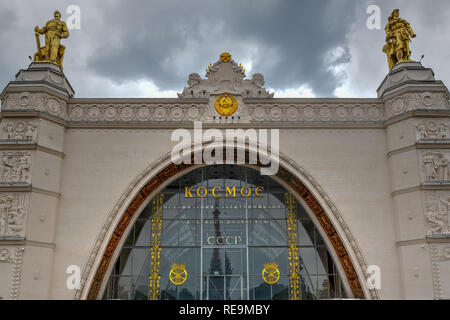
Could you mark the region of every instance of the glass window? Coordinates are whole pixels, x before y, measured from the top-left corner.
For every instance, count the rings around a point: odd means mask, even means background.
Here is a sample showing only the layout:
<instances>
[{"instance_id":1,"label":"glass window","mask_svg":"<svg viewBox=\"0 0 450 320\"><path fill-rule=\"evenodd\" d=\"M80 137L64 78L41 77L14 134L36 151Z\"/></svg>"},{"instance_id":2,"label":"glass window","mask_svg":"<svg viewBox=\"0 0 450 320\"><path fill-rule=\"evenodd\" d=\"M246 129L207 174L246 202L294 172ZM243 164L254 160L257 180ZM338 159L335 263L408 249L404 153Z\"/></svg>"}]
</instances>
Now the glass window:
<instances>
[{"instance_id":1,"label":"glass window","mask_svg":"<svg viewBox=\"0 0 450 320\"><path fill-rule=\"evenodd\" d=\"M114 267L104 293L104 299L149 299L150 278L155 271L160 278L157 299L175 299L189 300L200 299L251 300L255 299L272 300L292 299L290 289L294 284L290 273L297 272L299 276L296 284L300 289L300 299L329 299L346 297L334 263L322 238L303 206L297 201L280 185L269 177L260 175L258 171L245 167L230 165L214 165L194 170L174 181L144 208L130 231ZM289 262L297 258L299 263L294 272ZM287 220L293 214L294 220ZM159 220L155 212L161 215Z\"/></svg>"}]
</instances>

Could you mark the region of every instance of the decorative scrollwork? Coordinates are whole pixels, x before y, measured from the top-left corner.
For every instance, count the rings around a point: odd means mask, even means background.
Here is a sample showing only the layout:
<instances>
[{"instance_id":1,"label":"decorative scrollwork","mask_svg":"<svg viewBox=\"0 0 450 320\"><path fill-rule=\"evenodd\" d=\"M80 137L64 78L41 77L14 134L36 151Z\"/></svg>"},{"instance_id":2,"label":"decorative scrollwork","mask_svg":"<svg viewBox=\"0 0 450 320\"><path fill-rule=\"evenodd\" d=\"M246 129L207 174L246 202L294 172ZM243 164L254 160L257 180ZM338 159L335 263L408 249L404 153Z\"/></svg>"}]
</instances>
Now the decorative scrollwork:
<instances>
[{"instance_id":1,"label":"decorative scrollwork","mask_svg":"<svg viewBox=\"0 0 450 320\"><path fill-rule=\"evenodd\" d=\"M169 273L169 278L171 282L175 285L181 285L187 281L188 275L186 268L186 265L182 264L173 264Z\"/></svg>"},{"instance_id":2,"label":"decorative scrollwork","mask_svg":"<svg viewBox=\"0 0 450 320\"><path fill-rule=\"evenodd\" d=\"M271 262L273 263L268 263L264 264L264 267L262 271L262 277L263 279L266 283L271 285L277 283L280 278L280 273L278 269L278 264Z\"/></svg>"},{"instance_id":3,"label":"decorative scrollwork","mask_svg":"<svg viewBox=\"0 0 450 320\"><path fill-rule=\"evenodd\" d=\"M160 246L161 242L162 220L162 211L163 195L158 193L153 200L153 210L152 225L151 248L151 252L149 284L149 300L158 300L160 292L160 258L161 248Z\"/></svg>"},{"instance_id":4,"label":"decorative scrollwork","mask_svg":"<svg viewBox=\"0 0 450 320\"><path fill-rule=\"evenodd\" d=\"M300 272L297 242L297 220L295 199L292 194L286 193L286 203L287 215L288 233L289 255L289 294L290 300L300 300L300 288L299 284L300 280Z\"/></svg>"}]
</instances>

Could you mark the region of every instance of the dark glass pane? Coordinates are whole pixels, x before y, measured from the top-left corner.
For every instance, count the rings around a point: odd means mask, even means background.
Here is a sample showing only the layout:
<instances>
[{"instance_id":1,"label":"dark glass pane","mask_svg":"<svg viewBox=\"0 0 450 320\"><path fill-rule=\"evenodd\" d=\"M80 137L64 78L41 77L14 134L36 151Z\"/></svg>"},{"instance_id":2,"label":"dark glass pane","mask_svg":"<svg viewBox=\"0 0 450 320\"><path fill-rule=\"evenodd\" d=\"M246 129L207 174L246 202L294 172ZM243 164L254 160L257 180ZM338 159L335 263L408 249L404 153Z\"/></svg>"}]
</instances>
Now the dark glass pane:
<instances>
[{"instance_id":1,"label":"dark glass pane","mask_svg":"<svg viewBox=\"0 0 450 320\"><path fill-rule=\"evenodd\" d=\"M297 234L298 242L299 246L313 246L314 244L314 226L312 222L313 221L300 220L297 227Z\"/></svg>"},{"instance_id":2,"label":"dark glass pane","mask_svg":"<svg viewBox=\"0 0 450 320\"><path fill-rule=\"evenodd\" d=\"M319 247L315 250L317 250L318 256L318 269L317 273L320 274L322 274L333 273L332 267L330 271L329 268L329 262L331 262L327 259L329 258L328 251L325 247Z\"/></svg>"},{"instance_id":3,"label":"dark glass pane","mask_svg":"<svg viewBox=\"0 0 450 320\"><path fill-rule=\"evenodd\" d=\"M313 247L307 247L303 248L300 248L299 250L301 265L301 267L306 269L306 271L310 274L317 274L317 258L316 249Z\"/></svg>"},{"instance_id":4,"label":"dark glass pane","mask_svg":"<svg viewBox=\"0 0 450 320\"><path fill-rule=\"evenodd\" d=\"M152 221L150 220L138 220L135 225L135 241L134 245L137 246L150 246L151 239L152 225Z\"/></svg>"},{"instance_id":5,"label":"dark glass pane","mask_svg":"<svg viewBox=\"0 0 450 320\"><path fill-rule=\"evenodd\" d=\"M117 263L119 267L118 268L118 275L131 275L132 269L132 259L131 254L132 250L129 248L123 248L120 255Z\"/></svg>"},{"instance_id":6,"label":"dark glass pane","mask_svg":"<svg viewBox=\"0 0 450 320\"><path fill-rule=\"evenodd\" d=\"M150 248L134 248L132 249L133 261L132 274L133 276L137 276L145 274L149 274L150 266Z\"/></svg>"}]
</instances>

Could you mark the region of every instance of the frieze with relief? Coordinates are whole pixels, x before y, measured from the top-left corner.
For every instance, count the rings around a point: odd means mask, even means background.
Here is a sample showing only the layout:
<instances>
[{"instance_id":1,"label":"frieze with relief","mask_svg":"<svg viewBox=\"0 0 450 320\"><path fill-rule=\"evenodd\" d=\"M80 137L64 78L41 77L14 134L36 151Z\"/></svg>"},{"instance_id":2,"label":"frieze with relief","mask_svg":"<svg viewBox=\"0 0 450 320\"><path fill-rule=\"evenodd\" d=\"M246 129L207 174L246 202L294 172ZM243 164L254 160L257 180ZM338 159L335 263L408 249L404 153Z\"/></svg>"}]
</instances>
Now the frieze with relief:
<instances>
[{"instance_id":1,"label":"frieze with relief","mask_svg":"<svg viewBox=\"0 0 450 320\"><path fill-rule=\"evenodd\" d=\"M25 194L21 193L0 193L0 238L17 237L23 237L24 233L26 213L26 201Z\"/></svg>"},{"instance_id":2,"label":"frieze with relief","mask_svg":"<svg viewBox=\"0 0 450 320\"><path fill-rule=\"evenodd\" d=\"M106 124L119 123L160 123L183 122L191 122L201 120L205 109L208 105L190 104L69 104L68 109L68 115L69 121L78 123L91 122L108 123Z\"/></svg>"},{"instance_id":3,"label":"frieze with relief","mask_svg":"<svg viewBox=\"0 0 450 320\"><path fill-rule=\"evenodd\" d=\"M386 119L411 111L416 110L434 110L449 109L448 97L446 93L438 92L416 92L412 93L407 93L394 98L386 102Z\"/></svg>"},{"instance_id":4,"label":"frieze with relief","mask_svg":"<svg viewBox=\"0 0 450 320\"><path fill-rule=\"evenodd\" d=\"M2 111L7 111L11 110L18 111L29 111L31 110L41 112L47 114L66 120L67 118L67 111L66 102L60 99L50 95L43 93L38 93L23 92L19 93L10 93L6 94L2 103Z\"/></svg>"},{"instance_id":5,"label":"frieze with relief","mask_svg":"<svg viewBox=\"0 0 450 320\"><path fill-rule=\"evenodd\" d=\"M383 120L383 115L384 111L383 104L366 103L356 104L329 104L321 103L299 104L292 103L288 104L259 104L253 104L249 105L250 122L277 122L281 121L286 122L337 122L378 122Z\"/></svg>"},{"instance_id":6,"label":"frieze with relief","mask_svg":"<svg viewBox=\"0 0 450 320\"><path fill-rule=\"evenodd\" d=\"M430 237L435 236L446 236L450 235L450 223L449 219L450 201L450 192L432 191L434 192L426 192L424 202L424 212L426 223L426 235Z\"/></svg>"},{"instance_id":7,"label":"frieze with relief","mask_svg":"<svg viewBox=\"0 0 450 320\"><path fill-rule=\"evenodd\" d=\"M37 123L34 121L10 120L4 120L1 122L0 131L0 135L1 139L8 140L28 140L35 141L36 139L37 127Z\"/></svg>"},{"instance_id":8,"label":"frieze with relief","mask_svg":"<svg viewBox=\"0 0 450 320\"><path fill-rule=\"evenodd\" d=\"M422 120L417 123L415 128L416 128L416 141L422 141L430 139L434 140L441 139L450 139L449 128L449 120Z\"/></svg>"},{"instance_id":9,"label":"frieze with relief","mask_svg":"<svg viewBox=\"0 0 450 320\"><path fill-rule=\"evenodd\" d=\"M427 226L427 236L441 235L445 235L449 234L448 223L447 224L448 217L447 208L445 211L441 211L438 204L426 204L425 207L425 212L424 212L426 220Z\"/></svg>"},{"instance_id":10,"label":"frieze with relief","mask_svg":"<svg viewBox=\"0 0 450 320\"><path fill-rule=\"evenodd\" d=\"M425 183L450 183L449 160L450 162L450 151L437 151L431 150L429 151L421 151L420 155L422 167L421 173L422 177L422 181Z\"/></svg>"},{"instance_id":11,"label":"frieze with relief","mask_svg":"<svg viewBox=\"0 0 450 320\"><path fill-rule=\"evenodd\" d=\"M4 151L0 153L1 159L1 164L0 168L1 174L1 182L6 183L30 183L31 176L30 172L31 170L31 152L19 151Z\"/></svg>"}]
</instances>

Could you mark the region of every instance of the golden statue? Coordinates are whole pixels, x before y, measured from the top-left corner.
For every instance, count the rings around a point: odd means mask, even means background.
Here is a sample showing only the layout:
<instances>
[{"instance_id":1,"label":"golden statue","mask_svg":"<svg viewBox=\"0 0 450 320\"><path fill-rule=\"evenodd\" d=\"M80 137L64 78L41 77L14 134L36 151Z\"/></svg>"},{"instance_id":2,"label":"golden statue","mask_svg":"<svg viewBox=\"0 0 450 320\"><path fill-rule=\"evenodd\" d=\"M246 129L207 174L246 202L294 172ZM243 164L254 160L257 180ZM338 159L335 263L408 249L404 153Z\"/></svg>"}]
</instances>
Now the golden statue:
<instances>
[{"instance_id":1,"label":"golden statue","mask_svg":"<svg viewBox=\"0 0 450 320\"><path fill-rule=\"evenodd\" d=\"M405 20L399 17L399 9L395 9L389 18L385 28L386 36L386 43L383 48L383 52L386 52L389 68L390 71L396 64L404 62L411 62L411 53L409 43L416 35L413 31L409 23Z\"/></svg>"},{"instance_id":2,"label":"golden statue","mask_svg":"<svg viewBox=\"0 0 450 320\"><path fill-rule=\"evenodd\" d=\"M61 21L61 16L60 12L56 10L54 13L54 19L46 22L45 26L41 30L37 25L35 28L35 32L37 48L37 53L34 54L34 61L39 62L49 62L53 63L57 65L62 69L63 59L65 48L66 47L59 43L62 38L66 38L69 36L69 32L65 22ZM45 46L41 48L40 43L39 34L45 34Z\"/></svg>"}]
</instances>

